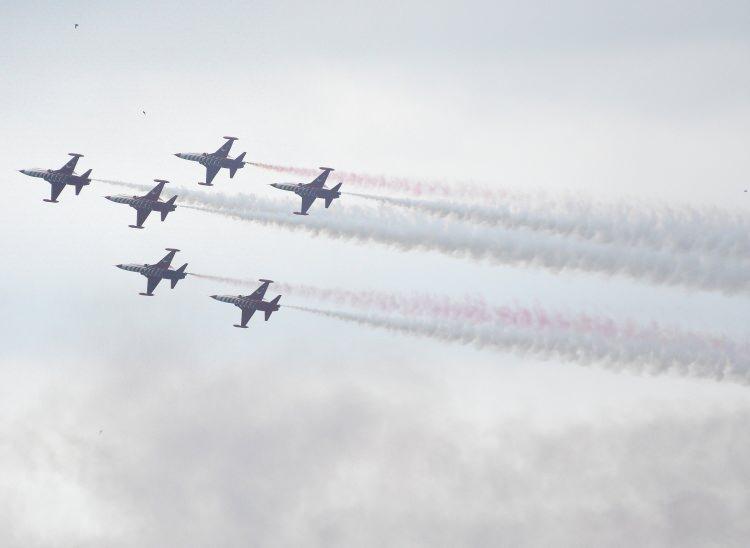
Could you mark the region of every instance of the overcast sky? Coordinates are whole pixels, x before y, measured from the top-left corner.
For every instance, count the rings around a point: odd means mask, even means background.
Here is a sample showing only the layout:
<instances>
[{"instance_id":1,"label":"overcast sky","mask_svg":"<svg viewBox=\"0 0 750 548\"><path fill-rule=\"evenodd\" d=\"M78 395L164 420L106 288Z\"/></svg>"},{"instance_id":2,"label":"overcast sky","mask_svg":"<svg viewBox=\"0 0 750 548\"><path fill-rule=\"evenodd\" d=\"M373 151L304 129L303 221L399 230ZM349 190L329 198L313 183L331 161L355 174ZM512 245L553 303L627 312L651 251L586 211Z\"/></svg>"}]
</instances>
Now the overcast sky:
<instances>
[{"instance_id":1,"label":"overcast sky","mask_svg":"<svg viewBox=\"0 0 750 548\"><path fill-rule=\"evenodd\" d=\"M172 154L216 150L223 135L237 135L233 151L252 161L437 181L649 212L666 208L715 215L733 235L750 209L750 32L748 2L581 2L213 2L8 2L3 6L0 86L2 201L0 311L0 544L4 546L632 546L747 546L750 505L750 394L746 385L679 374L640 375L631 367L477 348L400 334L283 308L267 323L254 316L247 330L233 329L240 311L207 295L253 291L189 277L172 290L162 283L153 299L141 298L146 279L112 267L119 262L157 262L166 246L182 249L175 262L199 273L350 289L479 296L496 305L512 303L721 335L748 342L749 292L721 292L593 271L486 260L269 226L180 208L163 224L153 215L142 232L128 228L136 213L101 197L125 190L96 181L77 197L67 188L57 204L43 203L50 185L17 172L30 167L59 168L71 152L83 153L78 170L93 169L93 176L148 185L155 177L172 181L169 189L252 195L298 207L298 198L269 187L267 183L307 180L248 166L230 180L224 170L211 188L199 187L203 169ZM317 219L351 219L361 208L388 213L359 198L345 195L327 210L317 203L309 213ZM696 267L745 273L750 262L719 237L721 249ZM509 230L515 237L544 238L555 248L569 240ZM285 294L281 304L335 306ZM434 220L422 213L398 211L418 227ZM343 178L343 190L365 191Z\"/></svg>"}]
</instances>

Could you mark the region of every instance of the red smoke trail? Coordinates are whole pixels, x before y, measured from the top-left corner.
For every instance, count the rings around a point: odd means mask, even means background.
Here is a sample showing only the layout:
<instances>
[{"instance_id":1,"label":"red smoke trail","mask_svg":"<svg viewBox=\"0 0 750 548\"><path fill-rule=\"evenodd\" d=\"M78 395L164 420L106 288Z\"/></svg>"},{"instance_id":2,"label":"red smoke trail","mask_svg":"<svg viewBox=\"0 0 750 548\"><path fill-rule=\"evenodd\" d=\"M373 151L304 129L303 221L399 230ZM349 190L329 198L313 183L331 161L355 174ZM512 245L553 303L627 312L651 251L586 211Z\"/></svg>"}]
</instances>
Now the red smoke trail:
<instances>
[{"instance_id":1,"label":"red smoke trail","mask_svg":"<svg viewBox=\"0 0 750 548\"><path fill-rule=\"evenodd\" d=\"M361 310L370 313L395 314L408 318L425 318L435 321L449 321L467 326L482 327L493 326L522 329L542 335L559 336L566 333L575 336L590 337L594 340L615 341L628 341L632 344L643 344L656 348L663 344L670 344L689 353L698 345L704 348L709 347L722 352L744 348L750 352L747 343L737 343L721 336L677 329L654 322L647 324L637 324L631 320L617 322L607 317L590 315L585 313L571 314L547 311L539 305L525 307L517 304L496 306L490 305L480 296L468 296L457 298L447 296L415 293L407 294L369 290L350 290L284 282L274 285L281 294L297 296ZM256 280L231 278L191 273L193 276L239 286L256 286Z\"/></svg>"},{"instance_id":2,"label":"red smoke trail","mask_svg":"<svg viewBox=\"0 0 750 548\"><path fill-rule=\"evenodd\" d=\"M337 171L332 177L339 179L346 185L350 184L374 190L384 190L418 196L433 196L470 198L481 201L503 199L509 196L508 192L467 184L452 184L437 182L420 181L402 177L388 177L381 175L373 175L342 171ZM275 172L291 174L302 177L316 177L320 172L316 169L277 165L257 162L246 162L251 165Z\"/></svg>"}]
</instances>

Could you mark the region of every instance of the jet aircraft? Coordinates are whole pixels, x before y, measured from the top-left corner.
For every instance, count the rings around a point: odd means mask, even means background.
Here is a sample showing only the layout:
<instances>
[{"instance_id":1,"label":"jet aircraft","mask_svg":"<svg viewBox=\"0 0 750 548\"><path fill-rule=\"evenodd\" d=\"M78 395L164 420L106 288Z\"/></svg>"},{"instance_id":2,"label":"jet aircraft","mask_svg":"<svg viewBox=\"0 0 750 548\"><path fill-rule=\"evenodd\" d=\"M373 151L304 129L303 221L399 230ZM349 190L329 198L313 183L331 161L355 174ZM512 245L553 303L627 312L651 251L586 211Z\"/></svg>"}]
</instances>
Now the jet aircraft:
<instances>
[{"instance_id":1,"label":"jet aircraft","mask_svg":"<svg viewBox=\"0 0 750 548\"><path fill-rule=\"evenodd\" d=\"M325 200L325 208L329 207L333 200L341 196L340 189L342 184L341 182L329 189L324 186L325 182L333 168L319 167L323 171L314 181L305 184L301 183L276 183L269 185L275 188L287 191L293 192L302 198L301 208L299 212L293 212L297 215L308 215L307 212L316 199L320 198Z\"/></svg>"},{"instance_id":2,"label":"jet aircraft","mask_svg":"<svg viewBox=\"0 0 750 548\"><path fill-rule=\"evenodd\" d=\"M60 194L67 184L75 187L77 196L83 187L89 185L91 181L90 177L92 170L90 169L83 174L79 175L74 172L78 159L84 155L76 153L68 153L72 158L63 166L58 170L36 168L18 170L22 173L28 176L35 177L43 179L51 184L51 198L43 201L57 203L57 199Z\"/></svg>"},{"instance_id":3,"label":"jet aircraft","mask_svg":"<svg viewBox=\"0 0 750 548\"><path fill-rule=\"evenodd\" d=\"M212 153L176 153L175 156L184 159L197 162L206 167L206 181L198 184L206 186L212 186L212 181L221 168L227 168L230 172L230 178L233 178L237 170L245 166L244 158L246 153L244 152L235 158L228 157L228 155L234 141L239 138L226 136L222 138L227 140L219 149Z\"/></svg>"},{"instance_id":4,"label":"jet aircraft","mask_svg":"<svg viewBox=\"0 0 750 548\"><path fill-rule=\"evenodd\" d=\"M106 199L118 203L126 204L135 209L137 214L136 225L128 225L133 228L142 229L145 221L152 211L156 211L160 212L162 221L165 220L169 212L175 211L176 207L175 202L177 196L174 196L165 202L160 200L159 198L164 186L169 181L156 179L154 180L158 184L146 194L142 196L132 195L134 196L122 195L105 196Z\"/></svg>"},{"instance_id":5,"label":"jet aircraft","mask_svg":"<svg viewBox=\"0 0 750 548\"><path fill-rule=\"evenodd\" d=\"M173 290L178 281L186 277L186 272L187 262L177 269L171 269L170 265L178 249L170 248L165 248L169 253L157 263L153 265L145 264L121 264L115 265L121 269L139 273L147 278L147 289L146 293L138 293L144 296L153 296L153 291L162 279L169 279L171 283L171 287Z\"/></svg>"},{"instance_id":6,"label":"jet aircraft","mask_svg":"<svg viewBox=\"0 0 750 548\"><path fill-rule=\"evenodd\" d=\"M264 301L263 298L270 284L273 283L271 280L261 279L262 285L251 294L246 296L240 295L235 296L231 295L212 295L211 298L219 301L233 304L241 309L241 324L234 324L234 327L243 328L247 328L247 324L250 319L256 310L264 311L265 317L265 321L268 321L272 313L280 309L279 301L282 295L279 295L270 301Z\"/></svg>"}]
</instances>

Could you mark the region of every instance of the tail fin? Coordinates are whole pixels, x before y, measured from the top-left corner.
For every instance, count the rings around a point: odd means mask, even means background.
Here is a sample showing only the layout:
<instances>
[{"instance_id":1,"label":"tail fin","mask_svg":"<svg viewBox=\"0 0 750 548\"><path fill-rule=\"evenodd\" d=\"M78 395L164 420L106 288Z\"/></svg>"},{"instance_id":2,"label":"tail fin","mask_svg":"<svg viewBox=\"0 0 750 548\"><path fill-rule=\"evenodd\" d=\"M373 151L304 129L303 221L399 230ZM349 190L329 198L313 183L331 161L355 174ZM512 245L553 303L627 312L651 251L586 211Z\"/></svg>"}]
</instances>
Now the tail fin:
<instances>
[{"instance_id":1,"label":"tail fin","mask_svg":"<svg viewBox=\"0 0 750 548\"><path fill-rule=\"evenodd\" d=\"M244 152L235 158L235 162L237 162L235 167L230 168L230 178L233 178L236 173L237 169L244 166L243 162L246 152Z\"/></svg>"},{"instance_id":2,"label":"tail fin","mask_svg":"<svg viewBox=\"0 0 750 548\"><path fill-rule=\"evenodd\" d=\"M338 193L338 192L342 185L342 183L340 182L329 190L332 192L330 196L325 198L325 208L328 208L336 197L333 193Z\"/></svg>"},{"instance_id":3,"label":"tail fin","mask_svg":"<svg viewBox=\"0 0 750 548\"><path fill-rule=\"evenodd\" d=\"M163 210L165 211L161 211L161 221L165 221L169 212L168 210ZM176 195L171 198L165 202L166 204L170 205L174 205L174 204L177 197Z\"/></svg>"},{"instance_id":4,"label":"tail fin","mask_svg":"<svg viewBox=\"0 0 750 548\"><path fill-rule=\"evenodd\" d=\"M184 274L185 270L188 265L188 263L186 263L182 265L182 266L175 270L175 272L182 274ZM174 289L177 283L181 278L176 278L171 280L170 279L171 284L171 288Z\"/></svg>"},{"instance_id":5,"label":"tail fin","mask_svg":"<svg viewBox=\"0 0 750 548\"><path fill-rule=\"evenodd\" d=\"M268 302L272 305L277 306L280 300L281 296L282 295L279 295L273 299ZM274 310L272 309L264 312L265 316L265 321L268 321L270 317Z\"/></svg>"}]
</instances>

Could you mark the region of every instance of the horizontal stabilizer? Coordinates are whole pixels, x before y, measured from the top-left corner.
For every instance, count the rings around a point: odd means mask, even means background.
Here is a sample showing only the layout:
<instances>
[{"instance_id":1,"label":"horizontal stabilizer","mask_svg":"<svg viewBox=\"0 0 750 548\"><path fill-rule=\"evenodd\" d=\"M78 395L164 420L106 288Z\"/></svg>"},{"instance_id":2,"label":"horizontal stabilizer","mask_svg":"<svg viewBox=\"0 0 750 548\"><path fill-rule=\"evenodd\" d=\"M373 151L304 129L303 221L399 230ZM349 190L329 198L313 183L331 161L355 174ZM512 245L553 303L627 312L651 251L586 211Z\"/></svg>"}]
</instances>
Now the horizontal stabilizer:
<instances>
[{"instance_id":1,"label":"horizontal stabilizer","mask_svg":"<svg viewBox=\"0 0 750 548\"><path fill-rule=\"evenodd\" d=\"M169 183L169 181L167 180L158 179L154 179L154 182L161 183Z\"/></svg>"},{"instance_id":2,"label":"horizontal stabilizer","mask_svg":"<svg viewBox=\"0 0 750 548\"><path fill-rule=\"evenodd\" d=\"M166 249L164 250L177 252L181 251L179 249L171 248L164 248Z\"/></svg>"},{"instance_id":3,"label":"horizontal stabilizer","mask_svg":"<svg viewBox=\"0 0 750 548\"><path fill-rule=\"evenodd\" d=\"M198 185L205 186L213 186L213 184L212 183L202 182L198 182Z\"/></svg>"},{"instance_id":4,"label":"horizontal stabilizer","mask_svg":"<svg viewBox=\"0 0 750 548\"><path fill-rule=\"evenodd\" d=\"M334 168L324 167L319 167L318 169L325 171L334 171Z\"/></svg>"},{"instance_id":5,"label":"horizontal stabilizer","mask_svg":"<svg viewBox=\"0 0 750 548\"><path fill-rule=\"evenodd\" d=\"M75 157L77 158L82 157L85 155L78 153L68 153L69 156Z\"/></svg>"},{"instance_id":6,"label":"horizontal stabilizer","mask_svg":"<svg viewBox=\"0 0 750 548\"><path fill-rule=\"evenodd\" d=\"M260 282L267 283L274 283L273 280L265 279L259 279Z\"/></svg>"},{"instance_id":7,"label":"horizontal stabilizer","mask_svg":"<svg viewBox=\"0 0 750 548\"><path fill-rule=\"evenodd\" d=\"M51 203L58 203L58 200L47 199L43 199L43 201Z\"/></svg>"},{"instance_id":8,"label":"horizontal stabilizer","mask_svg":"<svg viewBox=\"0 0 750 548\"><path fill-rule=\"evenodd\" d=\"M239 139L237 137L227 136L223 136L224 139L230 140L234 141Z\"/></svg>"},{"instance_id":9,"label":"horizontal stabilizer","mask_svg":"<svg viewBox=\"0 0 750 548\"><path fill-rule=\"evenodd\" d=\"M249 327L245 325L245 326L237 324L233 324L234 327L239 328L243 328L247 329Z\"/></svg>"},{"instance_id":10,"label":"horizontal stabilizer","mask_svg":"<svg viewBox=\"0 0 750 548\"><path fill-rule=\"evenodd\" d=\"M137 229L142 229L145 227L138 225L128 225L129 227Z\"/></svg>"},{"instance_id":11,"label":"horizontal stabilizer","mask_svg":"<svg viewBox=\"0 0 750 548\"><path fill-rule=\"evenodd\" d=\"M144 296L154 296L153 293L139 293L139 295Z\"/></svg>"},{"instance_id":12,"label":"horizontal stabilizer","mask_svg":"<svg viewBox=\"0 0 750 548\"><path fill-rule=\"evenodd\" d=\"M307 216L308 214L309 213L298 212L292 212L296 215L298 215Z\"/></svg>"}]
</instances>

